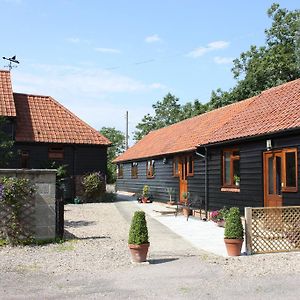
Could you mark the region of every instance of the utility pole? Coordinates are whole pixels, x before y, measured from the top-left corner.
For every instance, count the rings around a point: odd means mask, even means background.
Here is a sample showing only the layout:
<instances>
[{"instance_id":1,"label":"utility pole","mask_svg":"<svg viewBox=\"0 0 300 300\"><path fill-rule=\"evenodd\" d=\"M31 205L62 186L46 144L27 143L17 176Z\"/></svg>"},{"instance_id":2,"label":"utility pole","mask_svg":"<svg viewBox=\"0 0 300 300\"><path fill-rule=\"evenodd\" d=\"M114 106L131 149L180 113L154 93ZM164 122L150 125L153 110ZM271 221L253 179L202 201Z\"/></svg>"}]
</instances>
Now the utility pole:
<instances>
[{"instance_id":1,"label":"utility pole","mask_svg":"<svg viewBox=\"0 0 300 300\"><path fill-rule=\"evenodd\" d=\"M126 126L125 141L125 150L129 149L128 148L128 137L129 139L128 132L128 111L126 111Z\"/></svg>"}]
</instances>

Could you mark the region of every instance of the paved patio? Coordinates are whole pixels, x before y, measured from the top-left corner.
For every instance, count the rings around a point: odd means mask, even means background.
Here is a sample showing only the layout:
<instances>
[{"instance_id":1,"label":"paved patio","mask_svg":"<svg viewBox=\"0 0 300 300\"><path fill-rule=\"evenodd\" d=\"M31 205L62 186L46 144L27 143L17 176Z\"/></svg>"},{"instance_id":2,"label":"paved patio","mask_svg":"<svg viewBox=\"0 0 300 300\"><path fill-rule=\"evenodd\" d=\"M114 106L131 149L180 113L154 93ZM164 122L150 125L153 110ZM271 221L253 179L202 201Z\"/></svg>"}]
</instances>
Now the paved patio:
<instances>
[{"instance_id":1,"label":"paved patio","mask_svg":"<svg viewBox=\"0 0 300 300\"><path fill-rule=\"evenodd\" d=\"M137 210L143 210L147 214L167 227L180 236L191 243L195 247L198 249L204 250L218 255L226 257L227 253L224 242L224 228L219 227L214 223L210 221L203 221L198 217L190 216L188 222L184 216L179 214L177 217L173 214L168 215L162 214L158 211L167 210L161 204L157 203L149 203L145 204L137 202L134 196L130 196L129 194L120 194L118 195L121 199L130 201L133 205L137 206ZM243 244L242 253L245 252L245 241Z\"/></svg>"}]
</instances>

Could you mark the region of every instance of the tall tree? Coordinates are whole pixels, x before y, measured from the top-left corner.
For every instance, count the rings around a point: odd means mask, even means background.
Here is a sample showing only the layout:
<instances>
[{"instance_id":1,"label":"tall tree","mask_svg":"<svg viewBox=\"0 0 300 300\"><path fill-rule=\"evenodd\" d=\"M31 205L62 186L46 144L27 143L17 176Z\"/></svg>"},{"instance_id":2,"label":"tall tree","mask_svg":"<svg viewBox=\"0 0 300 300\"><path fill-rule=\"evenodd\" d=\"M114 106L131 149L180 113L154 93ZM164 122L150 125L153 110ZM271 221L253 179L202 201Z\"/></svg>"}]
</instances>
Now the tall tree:
<instances>
[{"instance_id":1,"label":"tall tree","mask_svg":"<svg viewBox=\"0 0 300 300\"><path fill-rule=\"evenodd\" d=\"M107 181L109 183L114 183L116 180L116 168L115 164L112 163L113 160L125 150L125 135L120 131L113 127L102 127L100 131L100 133L104 135L106 137L112 142L112 146L108 148L107 157L107 170L108 174Z\"/></svg>"},{"instance_id":2,"label":"tall tree","mask_svg":"<svg viewBox=\"0 0 300 300\"><path fill-rule=\"evenodd\" d=\"M232 71L234 77L237 81L236 85L228 91L224 91L219 88L212 92L210 100L207 104L201 104L197 99L192 102L188 102L181 107L177 100L179 99L169 93L161 102L159 101L152 106L156 113L152 116L149 114L145 115L140 123L136 126L137 130L134 135L135 140L139 140L150 131L156 129L167 126L184 119L248 98L258 94L264 90L295 79L300 78L300 10L289 11L283 8L280 8L279 4L273 4L267 12L268 17L272 19L272 24L270 28L265 30L266 38L266 44L260 47L252 45L248 51L241 53L239 58L235 59Z\"/></svg>"},{"instance_id":3,"label":"tall tree","mask_svg":"<svg viewBox=\"0 0 300 300\"><path fill-rule=\"evenodd\" d=\"M272 20L272 24L270 28L265 30L266 38L266 45L259 47L252 45L249 50L240 54L240 57L233 61L234 65L232 69L233 75L238 81L235 87L228 92L223 92L219 95L225 105L229 103L235 102L258 94L264 90L298 78L300 77L300 10L289 11L283 8L280 8L279 4L273 4L268 11L268 15ZM215 98L213 93L212 99Z\"/></svg>"}]
</instances>

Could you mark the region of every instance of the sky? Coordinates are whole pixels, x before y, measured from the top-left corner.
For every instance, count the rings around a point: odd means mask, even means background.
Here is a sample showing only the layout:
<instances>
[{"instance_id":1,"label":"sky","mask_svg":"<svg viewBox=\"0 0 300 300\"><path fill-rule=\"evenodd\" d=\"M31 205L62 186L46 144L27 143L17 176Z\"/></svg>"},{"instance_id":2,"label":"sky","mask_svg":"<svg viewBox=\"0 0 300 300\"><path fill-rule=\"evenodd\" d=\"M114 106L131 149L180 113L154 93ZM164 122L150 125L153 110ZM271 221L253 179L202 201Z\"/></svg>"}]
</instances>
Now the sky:
<instances>
[{"instance_id":1,"label":"sky","mask_svg":"<svg viewBox=\"0 0 300 300\"><path fill-rule=\"evenodd\" d=\"M170 92L180 99L181 104L197 99L204 103L209 101L212 90L219 88L227 90L236 84L231 72L232 60L239 57L240 53L249 49L250 45L264 45L265 41L264 29L270 27L271 22L266 13L273 1L265 0L242 1L238 0L217 1L183 0L47 0L0 0L0 13L1 37L0 56L11 57L15 54L20 63L12 72L12 83L14 92L50 95L98 131L103 127L113 127L124 132L126 111L129 111L129 132L131 145L134 130L136 125L146 113L153 113L152 106ZM283 7L292 10L299 8L298 1L277 1ZM5 69L6 61L2 59L0 68Z\"/></svg>"}]
</instances>

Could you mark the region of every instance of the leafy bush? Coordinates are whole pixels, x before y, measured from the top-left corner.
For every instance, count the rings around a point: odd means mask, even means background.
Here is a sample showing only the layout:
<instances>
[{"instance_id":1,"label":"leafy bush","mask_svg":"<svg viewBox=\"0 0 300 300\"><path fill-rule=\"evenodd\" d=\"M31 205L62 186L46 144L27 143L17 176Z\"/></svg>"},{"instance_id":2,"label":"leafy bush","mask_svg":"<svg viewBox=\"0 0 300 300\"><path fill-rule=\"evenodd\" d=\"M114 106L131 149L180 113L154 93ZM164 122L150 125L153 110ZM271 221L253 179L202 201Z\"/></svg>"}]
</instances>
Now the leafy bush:
<instances>
[{"instance_id":1,"label":"leafy bush","mask_svg":"<svg viewBox=\"0 0 300 300\"><path fill-rule=\"evenodd\" d=\"M150 189L148 185L144 185L143 190L143 197L148 197L149 195L149 193Z\"/></svg>"},{"instance_id":2,"label":"leafy bush","mask_svg":"<svg viewBox=\"0 0 300 300\"><path fill-rule=\"evenodd\" d=\"M84 176L82 182L83 186L84 194L87 200L92 200L94 201L105 192L105 180L103 175L99 172L95 172Z\"/></svg>"},{"instance_id":3,"label":"leafy bush","mask_svg":"<svg viewBox=\"0 0 300 300\"><path fill-rule=\"evenodd\" d=\"M143 244L148 243L148 234L147 223L145 217L145 212L143 211L136 211L132 219L129 234L128 244L132 244L139 245Z\"/></svg>"},{"instance_id":4,"label":"leafy bush","mask_svg":"<svg viewBox=\"0 0 300 300\"><path fill-rule=\"evenodd\" d=\"M22 214L23 208L27 205L30 200L30 198L34 196L35 190L29 179L22 178L8 177L4 177L0 179L0 209L5 211L8 217L4 219L4 231L5 237L9 243L14 245L19 243L21 239L25 239L29 237L24 228L22 221Z\"/></svg>"},{"instance_id":5,"label":"leafy bush","mask_svg":"<svg viewBox=\"0 0 300 300\"><path fill-rule=\"evenodd\" d=\"M226 221L225 228L224 237L227 239L243 239L244 235L244 231L242 223L239 209L237 207L234 207L230 208L229 212L226 217Z\"/></svg>"}]
</instances>

